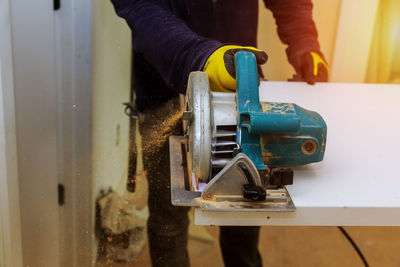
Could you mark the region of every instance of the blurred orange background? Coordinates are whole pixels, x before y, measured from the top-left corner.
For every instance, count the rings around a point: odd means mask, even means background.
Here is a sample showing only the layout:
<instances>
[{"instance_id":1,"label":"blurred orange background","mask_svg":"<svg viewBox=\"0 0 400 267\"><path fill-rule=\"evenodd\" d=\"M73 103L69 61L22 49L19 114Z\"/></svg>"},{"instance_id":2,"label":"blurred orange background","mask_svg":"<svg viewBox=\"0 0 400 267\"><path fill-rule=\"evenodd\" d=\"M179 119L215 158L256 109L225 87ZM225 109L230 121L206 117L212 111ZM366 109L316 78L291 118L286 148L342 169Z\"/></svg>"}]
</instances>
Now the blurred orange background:
<instances>
[{"instance_id":1,"label":"blurred orange background","mask_svg":"<svg viewBox=\"0 0 400 267\"><path fill-rule=\"evenodd\" d=\"M400 83L400 0L370 0L356 1L330 0L318 1L314 0L313 16L318 30L320 46L330 66L331 72L330 82L387 83ZM285 81L294 74L294 70L286 60L285 45L281 43L276 32L275 22L271 12L264 8L263 0L259 0L260 7L258 43L259 48L263 49L269 54L269 62L262 68L269 80Z\"/></svg>"}]
</instances>

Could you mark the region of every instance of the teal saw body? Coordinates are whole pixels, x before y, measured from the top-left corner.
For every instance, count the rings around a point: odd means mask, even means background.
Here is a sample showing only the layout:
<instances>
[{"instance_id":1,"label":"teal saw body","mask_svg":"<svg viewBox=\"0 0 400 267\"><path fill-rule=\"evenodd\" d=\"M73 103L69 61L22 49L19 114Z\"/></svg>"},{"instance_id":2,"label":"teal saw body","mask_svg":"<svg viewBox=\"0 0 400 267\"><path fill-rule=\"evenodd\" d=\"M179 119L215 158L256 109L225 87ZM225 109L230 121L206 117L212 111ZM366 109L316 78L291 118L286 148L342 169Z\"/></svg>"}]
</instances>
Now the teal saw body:
<instances>
[{"instance_id":1,"label":"teal saw body","mask_svg":"<svg viewBox=\"0 0 400 267\"><path fill-rule=\"evenodd\" d=\"M235 56L237 86L236 97L238 116L237 141L240 145L242 153L246 154L253 162L258 170L268 167L287 167L303 165L323 160L325 149L327 130L326 124L322 117L316 112L307 110L295 104L291 103L259 102L259 85L256 60L253 54L248 52L238 52Z\"/></svg>"}]
</instances>

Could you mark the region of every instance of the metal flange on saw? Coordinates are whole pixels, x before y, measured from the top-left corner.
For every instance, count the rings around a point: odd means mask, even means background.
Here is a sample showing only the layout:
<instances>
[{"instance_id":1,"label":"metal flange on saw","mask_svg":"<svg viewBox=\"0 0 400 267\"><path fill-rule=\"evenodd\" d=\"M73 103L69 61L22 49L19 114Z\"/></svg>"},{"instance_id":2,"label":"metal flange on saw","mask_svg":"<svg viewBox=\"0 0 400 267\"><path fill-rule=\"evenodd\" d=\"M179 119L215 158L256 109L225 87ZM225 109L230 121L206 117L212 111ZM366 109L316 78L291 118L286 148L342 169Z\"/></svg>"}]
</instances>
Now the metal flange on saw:
<instances>
[{"instance_id":1,"label":"metal flange on saw","mask_svg":"<svg viewBox=\"0 0 400 267\"><path fill-rule=\"evenodd\" d=\"M170 136L171 182L171 190L172 204L179 206L192 206L211 211L295 211L295 206L285 186L293 183L293 171L291 167L322 161L324 155L327 131L327 127L323 119L318 113L304 109L295 104L289 103L259 102L259 82L255 56L249 52L239 52L234 55L237 86L236 93L211 92L207 74L203 72L192 72L189 77L186 98L186 110L183 115L185 136Z\"/></svg>"}]
</instances>

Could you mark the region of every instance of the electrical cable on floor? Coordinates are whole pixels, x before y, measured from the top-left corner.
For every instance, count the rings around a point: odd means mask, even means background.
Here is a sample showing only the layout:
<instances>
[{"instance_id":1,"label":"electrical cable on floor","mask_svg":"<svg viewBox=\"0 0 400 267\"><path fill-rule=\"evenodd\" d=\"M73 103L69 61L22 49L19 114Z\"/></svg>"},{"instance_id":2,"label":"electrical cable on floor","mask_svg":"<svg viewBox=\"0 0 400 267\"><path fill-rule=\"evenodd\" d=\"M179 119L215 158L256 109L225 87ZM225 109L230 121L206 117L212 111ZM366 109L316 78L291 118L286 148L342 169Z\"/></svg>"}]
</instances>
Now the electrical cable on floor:
<instances>
[{"instance_id":1,"label":"electrical cable on floor","mask_svg":"<svg viewBox=\"0 0 400 267\"><path fill-rule=\"evenodd\" d=\"M338 227L339 229L351 244L356 251L360 258L364 264L365 267L369 267L369 265L366 259L357 245L353 240L351 237L343 227L339 226Z\"/></svg>"}]
</instances>

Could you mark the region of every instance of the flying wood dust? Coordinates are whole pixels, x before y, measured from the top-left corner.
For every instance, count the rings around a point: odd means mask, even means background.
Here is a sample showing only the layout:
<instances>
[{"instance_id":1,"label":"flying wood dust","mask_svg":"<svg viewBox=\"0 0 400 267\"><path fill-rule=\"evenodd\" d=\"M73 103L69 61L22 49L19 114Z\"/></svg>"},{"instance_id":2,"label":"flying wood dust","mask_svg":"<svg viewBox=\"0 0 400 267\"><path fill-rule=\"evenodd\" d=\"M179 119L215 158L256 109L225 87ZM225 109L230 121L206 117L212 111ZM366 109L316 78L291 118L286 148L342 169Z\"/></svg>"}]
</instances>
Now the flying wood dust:
<instances>
[{"instance_id":1,"label":"flying wood dust","mask_svg":"<svg viewBox=\"0 0 400 267\"><path fill-rule=\"evenodd\" d=\"M145 153L157 153L168 141L169 136L174 135L182 135L181 130L182 128L180 120L181 120L184 110L180 108L176 101L170 101L165 104L159 108L151 112L146 112L143 117L141 123L140 130L142 137L142 148Z\"/></svg>"},{"instance_id":2,"label":"flying wood dust","mask_svg":"<svg viewBox=\"0 0 400 267\"><path fill-rule=\"evenodd\" d=\"M146 142L144 143L143 150L148 151L153 150L157 150L164 145L170 135L173 135L181 117L182 117L183 111L179 111L167 117L164 121L160 122L160 124L153 125L153 129L149 135L145 137Z\"/></svg>"}]
</instances>

